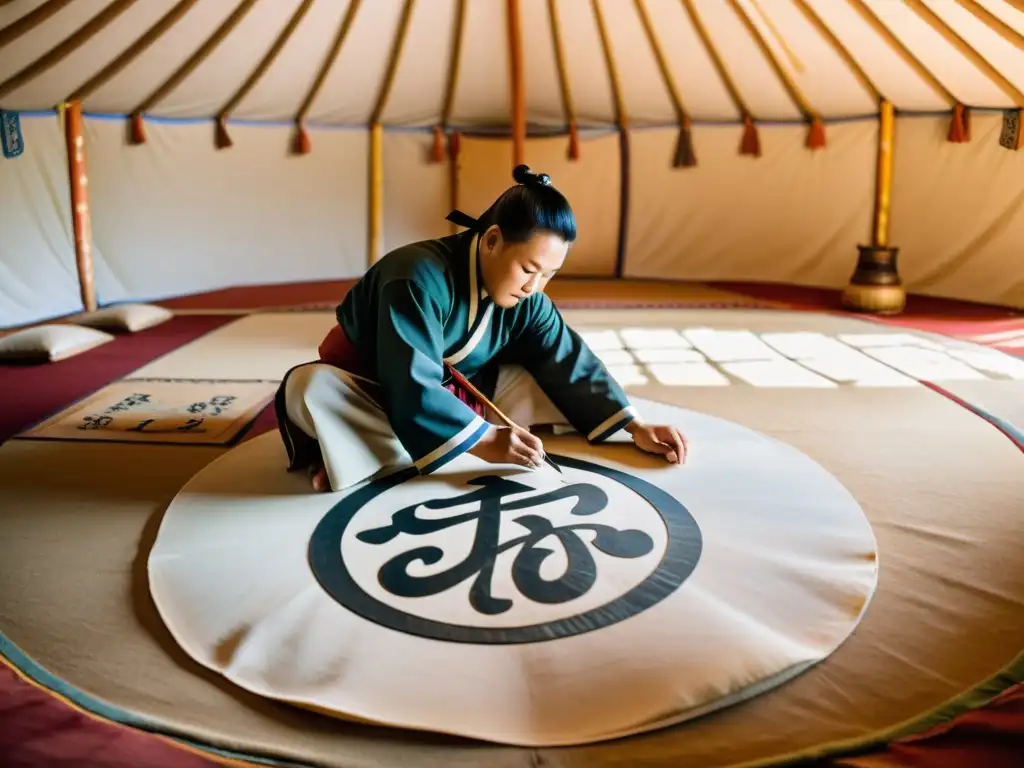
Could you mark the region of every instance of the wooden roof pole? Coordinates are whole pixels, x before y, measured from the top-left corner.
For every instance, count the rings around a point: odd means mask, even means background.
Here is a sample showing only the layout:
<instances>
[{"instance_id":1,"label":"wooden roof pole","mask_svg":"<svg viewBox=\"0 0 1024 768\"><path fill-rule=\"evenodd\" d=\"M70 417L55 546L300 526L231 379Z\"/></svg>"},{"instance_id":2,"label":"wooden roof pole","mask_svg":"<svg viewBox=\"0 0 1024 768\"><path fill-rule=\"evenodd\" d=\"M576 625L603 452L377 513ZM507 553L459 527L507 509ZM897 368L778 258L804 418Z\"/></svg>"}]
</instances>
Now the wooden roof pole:
<instances>
[{"instance_id":1,"label":"wooden roof pole","mask_svg":"<svg viewBox=\"0 0 1024 768\"><path fill-rule=\"evenodd\" d=\"M71 2L71 0L49 0L16 20L0 30L0 49L27 33L56 14Z\"/></svg>"},{"instance_id":2,"label":"wooden roof pole","mask_svg":"<svg viewBox=\"0 0 1024 768\"><path fill-rule=\"evenodd\" d=\"M680 131L673 163L674 167L695 167L697 163L693 145L691 121L668 63L655 31L643 0L634 0L635 7L640 18L677 116Z\"/></svg>"},{"instance_id":3,"label":"wooden roof pole","mask_svg":"<svg viewBox=\"0 0 1024 768\"><path fill-rule=\"evenodd\" d=\"M294 119L297 131L293 150L299 154L308 154L311 150L311 143L304 126L304 122L327 77L334 65L340 53L341 48L350 30L356 14L361 4L361 0L351 0L342 21L310 87Z\"/></svg>"},{"instance_id":4,"label":"wooden roof pole","mask_svg":"<svg viewBox=\"0 0 1024 768\"><path fill-rule=\"evenodd\" d=\"M82 26L47 52L43 54L0 84L0 100L6 96L48 70L78 49L132 6L138 0L115 0L105 7ZM12 39L46 18L38 17L32 24L15 31L17 35L11 35ZM1 36L15 25L11 25L0 32Z\"/></svg>"},{"instance_id":5,"label":"wooden roof pole","mask_svg":"<svg viewBox=\"0 0 1024 768\"><path fill-rule=\"evenodd\" d=\"M238 25L253 7L255 0L241 0L235 9L183 64L131 112L131 141L136 144L144 143L146 139L143 123L143 116L185 80L223 41Z\"/></svg>"},{"instance_id":6,"label":"wooden roof pole","mask_svg":"<svg viewBox=\"0 0 1024 768\"><path fill-rule=\"evenodd\" d=\"M804 116L810 126L806 142L807 148L816 149L826 146L824 123L805 95L782 65L762 33L746 11L737 0L726 0L751 36L781 82L790 97Z\"/></svg>"},{"instance_id":7,"label":"wooden roof pole","mask_svg":"<svg viewBox=\"0 0 1024 768\"><path fill-rule=\"evenodd\" d=\"M953 115L948 135L948 141L959 143L969 141L970 136L967 109L952 93L930 70L889 28L863 0L845 0L861 17L892 49L899 56L949 104L953 111Z\"/></svg>"},{"instance_id":8,"label":"wooden roof pole","mask_svg":"<svg viewBox=\"0 0 1024 768\"><path fill-rule=\"evenodd\" d=\"M216 119L215 141L218 149L230 148L233 144L226 128L226 121L231 113L256 86L273 64L309 10L314 0L302 0L271 46L243 84L229 99L220 110Z\"/></svg>"},{"instance_id":9,"label":"wooden roof pole","mask_svg":"<svg viewBox=\"0 0 1024 768\"><path fill-rule=\"evenodd\" d=\"M741 139L740 154L760 157L761 153L760 142L754 117L727 68L694 4L694 0L681 0L684 7L697 34L700 38L718 74L731 97L744 123L744 132Z\"/></svg>"},{"instance_id":10,"label":"wooden roof pole","mask_svg":"<svg viewBox=\"0 0 1024 768\"><path fill-rule=\"evenodd\" d=\"M368 263L373 264L384 255L383 244L383 192L384 178L383 155L383 129L381 121L393 84L408 28L415 0L405 0L394 41L392 45L387 68L376 103L370 116L369 222L368 233Z\"/></svg>"},{"instance_id":11,"label":"wooden roof pole","mask_svg":"<svg viewBox=\"0 0 1024 768\"><path fill-rule=\"evenodd\" d=\"M432 160L438 163L442 162L445 156L444 143L445 130L450 127L457 87L465 23L466 0L457 0L452 41L442 109L439 123L434 126L434 141L432 149ZM457 153L458 143L457 139L449 144L449 155L453 162ZM451 177L453 186L451 207L455 208L454 190L455 174ZM453 232L456 226L453 222L452 226Z\"/></svg>"},{"instance_id":12,"label":"wooden roof pole","mask_svg":"<svg viewBox=\"0 0 1024 768\"><path fill-rule=\"evenodd\" d=\"M199 0L180 0L158 20L133 44L105 67L74 91L66 100L71 101L83 101L119 73L168 31L173 28Z\"/></svg>"},{"instance_id":13,"label":"wooden roof pole","mask_svg":"<svg viewBox=\"0 0 1024 768\"><path fill-rule=\"evenodd\" d=\"M580 155L580 149L575 109L571 92L569 76L562 39L560 22L556 5L556 0L547 0L548 15L552 33L552 43L555 56L563 107L569 134L569 141L568 156L570 160L578 160Z\"/></svg>"}]
</instances>

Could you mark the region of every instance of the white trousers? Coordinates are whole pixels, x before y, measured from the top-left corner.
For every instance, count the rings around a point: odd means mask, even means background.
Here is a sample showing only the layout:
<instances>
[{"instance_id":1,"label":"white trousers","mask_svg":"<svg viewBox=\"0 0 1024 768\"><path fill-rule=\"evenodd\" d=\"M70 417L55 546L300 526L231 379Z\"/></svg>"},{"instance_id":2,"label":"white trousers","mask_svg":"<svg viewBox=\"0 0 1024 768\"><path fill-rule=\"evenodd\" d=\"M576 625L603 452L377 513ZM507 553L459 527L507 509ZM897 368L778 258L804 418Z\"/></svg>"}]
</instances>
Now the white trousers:
<instances>
[{"instance_id":1,"label":"white trousers","mask_svg":"<svg viewBox=\"0 0 1024 768\"><path fill-rule=\"evenodd\" d=\"M413 461L396 436L385 413L360 385L360 378L331 365L317 363L300 366L289 373L284 389L284 404L288 419L306 435L318 442L332 491L344 490L384 471L390 471L411 465ZM494 400L494 405L517 424L525 428L540 425L553 425L559 434L573 431L566 420L528 372L519 366L502 366L499 371ZM284 439L288 441L288 430L284 430Z\"/></svg>"}]
</instances>

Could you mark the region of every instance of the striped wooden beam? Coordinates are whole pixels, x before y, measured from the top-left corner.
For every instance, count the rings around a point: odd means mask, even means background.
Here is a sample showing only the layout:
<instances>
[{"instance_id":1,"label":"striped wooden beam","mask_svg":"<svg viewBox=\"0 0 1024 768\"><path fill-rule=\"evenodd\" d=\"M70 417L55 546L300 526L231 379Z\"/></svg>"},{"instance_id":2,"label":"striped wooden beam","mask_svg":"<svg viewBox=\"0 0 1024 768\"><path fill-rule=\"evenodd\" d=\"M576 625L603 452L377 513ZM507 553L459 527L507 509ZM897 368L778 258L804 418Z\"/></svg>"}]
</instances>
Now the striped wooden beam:
<instances>
[{"instance_id":1,"label":"striped wooden beam","mask_svg":"<svg viewBox=\"0 0 1024 768\"><path fill-rule=\"evenodd\" d=\"M615 274L616 278L624 275L628 231L630 188L630 148L627 116L620 79L600 0L592 0L592 4L607 68L612 93L615 112L615 119L618 129L620 152L620 195L619 228Z\"/></svg>"},{"instance_id":2,"label":"striped wooden beam","mask_svg":"<svg viewBox=\"0 0 1024 768\"><path fill-rule=\"evenodd\" d=\"M512 168L525 163L526 121L525 88L523 72L523 52L521 22L519 0L506 0L506 12L510 82L510 107L512 127Z\"/></svg>"},{"instance_id":3,"label":"striped wooden beam","mask_svg":"<svg viewBox=\"0 0 1024 768\"><path fill-rule=\"evenodd\" d=\"M43 54L0 84L0 100L65 59L129 9L138 0L114 0L87 22L47 52Z\"/></svg>"},{"instance_id":4,"label":"striped wooden beam","mask_svg":"<svg viewBox=\"0 0 1024 768\"><path fill-rule=\"evenodd\" d=\"M693 0L680 0L694 28L732 100L744 123L744 130L740 145L740 154L760 157L761 149L755 119L725 63L723 58L717 49L705 24L697 11Z\"/></svg>"},{"instance_id":5,"label":"striped wooden beam","mask_svg":"<svg viewBox=\"0 0 1024 768\"><path fill-rule=\"evenodd\" d=\"M180 0L156 22L134 43L111 62L73 92L66 100L67 102L83 101L123 70L163 35L172 29L199 0Z\"/></svg>"},{"instance_id":6,"label":"striped wooden beam","mask_svg":"<svg viewBox=\"0 0 1024 768\"><path fill-rule=\"evenodd\" d=\"M361 6L361 0L350 0L348 7L331 44L322 61L314 80L294 118L296 129L296 135L293 147L294 151L299 154L308 154L311 150L311 143L305 128L304 122L311 109L338 57L354 21L357 12Z\"/></svg>"},{"instance_id":7,"label":"striped wooden beam","mask_svg":"<svg viewBox=\"0 0 1024 768\"><path fill-rule=\"evenodd\" d=\"M547 0L548 15L552 32L552 43L555 56L564 113L569 134L569 143L568 156L570 160L579 160L580 150L576 116L571 91L568 71L562 39L560 22L555 0Z\"/></svg>"},{"instance_id":8,"label":"striped wooden beam","mask_svg":"<svg viewBox=\"0 0 1024 768\"><path fill-rule=\"evenodd\" d=\"M369 263L373 264L384 255L383 242L383 198L384 176L383 151L383 129L381 122L394 81L406 38L415 0L405 0L392 46L385 75L374 107L369 119L371 146L369 177L370 189L368 243Z\"/></svg>"},{"instance_id":9,"label":"striped wooden beam","mask_svg":"<svg viewBox=\"0 0 1024 768\"><path fill-rule=\"evenodd\" d=\"M132 111L131 136L133 143L140 144L145 142L143 119L144 114L152 109L180 84L200 65L208 58L238 25L255 4L255 0L242 0L235 9L183 64Z\"/></svg>"},{"instance_id":10,"label":"striped wooden beam","mask_svg":"<svg viewBox=\"0 0 1024 768\"><path fill-rule=\"evenodd\" d=\"M694 167L697 163L693 145L691 121L682 99L677 85L657 36L643 0L634 0L634 4L657 62L660 72L676 113L680 131L673 164L676 167Z\"/></svg>"},{"instance_id":11,"label":"striped wooden beam","mask_svg":"<svg viewBox=\"0 0 1024 768\"><path fill-rule=\"evenodd\" d=\"M232 142L226 128L226 122L232 112L251 92L271 67L309 10L314 0L302 0L268 50L243 84L229 99L220 110L216 120L215 138L217 149L231 148Z\"/></svg>"}]
</instances>

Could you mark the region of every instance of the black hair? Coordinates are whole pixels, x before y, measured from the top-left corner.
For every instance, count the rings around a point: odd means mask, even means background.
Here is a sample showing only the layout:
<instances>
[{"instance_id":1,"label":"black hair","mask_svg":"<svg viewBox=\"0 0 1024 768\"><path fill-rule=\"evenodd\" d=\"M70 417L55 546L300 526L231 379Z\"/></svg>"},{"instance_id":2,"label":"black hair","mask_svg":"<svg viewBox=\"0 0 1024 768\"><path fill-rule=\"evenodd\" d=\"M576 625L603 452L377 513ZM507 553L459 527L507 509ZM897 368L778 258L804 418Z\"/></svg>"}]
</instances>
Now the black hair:
<instances>
[{"instance_id":1,"label":"black hair","mask_svg":"<svg viewBox=\"0 0 1024 768\"><path fill-rule=\"evenodd\" d=\"M537 231L552 232L571 244L577 237L575 216L567 200L552 184L549 175L533 173L527 165L518 165L512 173L517 185L509 188L495 201L479 219L481 232L496 224L501 231L503 239L508 242L519 243L529 240Z\"/></svg>"}]
</instances>

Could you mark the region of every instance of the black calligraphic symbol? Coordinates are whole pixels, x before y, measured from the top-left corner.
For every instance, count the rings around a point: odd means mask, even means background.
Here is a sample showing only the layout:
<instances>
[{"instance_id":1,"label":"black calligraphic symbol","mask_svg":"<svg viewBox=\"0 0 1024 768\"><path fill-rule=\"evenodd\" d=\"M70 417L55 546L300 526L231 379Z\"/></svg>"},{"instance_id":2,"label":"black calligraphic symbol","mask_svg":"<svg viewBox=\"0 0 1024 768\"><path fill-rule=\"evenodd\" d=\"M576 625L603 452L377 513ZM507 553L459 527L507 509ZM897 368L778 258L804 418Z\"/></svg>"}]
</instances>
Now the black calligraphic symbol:
<instances>
[{"instance_id":1,"label":"black calligraphic symbol","mask_svg":"<svg viewBox=\"0 0 1024 768\"><path fill-rule=\"evenodd\" d=\"M403 508L393 514L389 525L361 532L356 538L369 544L383 544L403 533L414 536L424 535L472 521L476 522L475 538L470 552L462 562L436 574L420 577L409 575L408 568L415 560L430 566L440 561L445 551L436 546L418 547L395 556L381 567L378 578L382 587L393 594L404 597L422 597L440 593L476 574L468 597L473 608L482 614L495 615L508 611L514 605L510 599L493 597L491 589L495 561L502 552L523 545L512 565L513 582L523 595L536 602L551 604L567 602L585 594L596 583L597 571L593 556L577 532L586 530L596 533L592 545L606 554L621 558L636 558L651 552L655 542L645 533L638 530L621 531L606 525L583 523L555 527L547 518L531 514L516 517L513 521L527 529L527 534L499 545L502 512L537 507L552 501L575 497L572 515L592 515L606 508L608 499L604 491L594 485L579 483L563 486L540 494L503 503L505 496L537 490L515 481L488 475L469 482L482 488L457 497L433 500ZM554 580L545 580L540 573L542 563L554 551L538 544L553 534L565 550L568 564L563 574ZM478 503L476 510L440 519L425 519L416 516L417 508L444 509Z\"/></svg>"}]
</instances>

